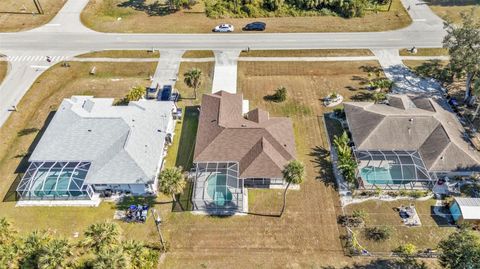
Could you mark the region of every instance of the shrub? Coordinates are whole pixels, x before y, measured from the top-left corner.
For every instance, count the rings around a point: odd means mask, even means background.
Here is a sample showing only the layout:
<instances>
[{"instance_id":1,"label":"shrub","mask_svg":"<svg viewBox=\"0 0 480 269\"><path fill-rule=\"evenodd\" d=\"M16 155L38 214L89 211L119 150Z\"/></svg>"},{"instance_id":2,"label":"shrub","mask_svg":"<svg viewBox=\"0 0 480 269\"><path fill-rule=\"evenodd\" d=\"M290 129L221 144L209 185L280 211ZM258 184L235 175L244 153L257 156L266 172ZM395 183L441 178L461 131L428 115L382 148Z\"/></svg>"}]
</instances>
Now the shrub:
<instances>
[{"instance_id":1,"label":"shrub","mask_svg":"<svg viewBox=\"0 0 480 269\"><path fill-rule=\"evenodd\" d=\"M271 97L272 97L272 101L277 102L284 102L287 98L287 90L286 88L282 86L283 87L279 87Z\"/></svg>"},{"instance_id":2,"label":"shrub","mask_svg":"<svg viewBox=\"0 0 480 269\"><path fill-rule=\"evenodd\" d=\"M362 210L354 210L352 214L353 217L362 219L364 222L365 220L366 219L368 215L366 211Z\"/></svg>"},{"instance_id":3,"label":"shrub","mask_svg":"<svg viewBox=\"0 0 480 269\"><path fill-rule=\"evenodd\" d=\"M367 239L375 241L384 241L390 238L391 234L391 228L390 228L387 226L382 226L378 227L370 227L365 229L365 235Z\"/></svg>"},{"instance_id":4,"label":"shrub","mask_svg":"<svg viewBox=\"0 0 480 269\"><path fill-rule=\"evenodd\" d=\"M408 244L401 245L394 250L394 252L395 252L402 256L412 256L417 253L417 249L415 245L410 243L406 243Z\"/></svg>"},{"instance_id":5,"label":"shrub","mask_svg":"<svg viewBox=\"0 0 480 269\"><path fill-rule=\"evenodd\" d=\"M365 220L359 217L356 217L352 215L339 215L337 219L337 223L341 225L343 227L359 227L363 225Z\"/></svg>"}]
</instances>

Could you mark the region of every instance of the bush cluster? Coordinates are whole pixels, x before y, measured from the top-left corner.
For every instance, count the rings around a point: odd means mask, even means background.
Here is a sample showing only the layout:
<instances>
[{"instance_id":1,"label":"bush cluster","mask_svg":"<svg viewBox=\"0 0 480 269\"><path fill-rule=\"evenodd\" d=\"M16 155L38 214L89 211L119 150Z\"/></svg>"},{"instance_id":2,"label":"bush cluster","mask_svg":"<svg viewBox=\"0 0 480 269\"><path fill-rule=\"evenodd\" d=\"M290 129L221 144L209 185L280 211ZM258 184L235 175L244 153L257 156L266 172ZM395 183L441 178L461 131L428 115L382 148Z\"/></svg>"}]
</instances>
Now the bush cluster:
<instances>
[{"instance_id":1,"label":"bush cluster","mask_svg":"<svg viewBox=\"0 0 480 269\"><path fill-rule=\"evenodd\" d=\"M342 0L208 0L205 4L205 8L207 16L213 18L241 18L295 16L307 16L330 15L340 16L348 18L364 16L367 7L379 4L384 4L384 0L352 0L348 1Z\"/></svg>"}]
</instances>

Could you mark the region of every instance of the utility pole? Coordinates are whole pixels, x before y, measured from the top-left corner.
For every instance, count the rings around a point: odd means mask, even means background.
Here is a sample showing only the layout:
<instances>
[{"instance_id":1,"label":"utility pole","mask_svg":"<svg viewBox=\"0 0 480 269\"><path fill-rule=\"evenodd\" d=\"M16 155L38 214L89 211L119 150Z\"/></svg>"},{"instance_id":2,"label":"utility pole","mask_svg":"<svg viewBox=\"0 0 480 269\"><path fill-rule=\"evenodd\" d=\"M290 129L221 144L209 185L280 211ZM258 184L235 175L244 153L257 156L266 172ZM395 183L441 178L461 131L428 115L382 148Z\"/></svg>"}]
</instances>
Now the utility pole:
<instances>
[{"instance_id":1,"label":"utility pole","mask_svg":"<svg viewBox=\"0 0 480 269\"><path fill-rule=\"evenodd\" d=\"M39 14L44 14L44 12L40 2L40 0L33 0L34 3L36 7Z\"/></svg>"},{"instance_id":2,"label":"utility pole","mask_svg":"<svg viewBox=\"0 0 480 269\"><path fill-rule=\"evenodd\" d=\"M166 251L166 248L165 241L161 232L160 226L162 221L160 216L156 209L152 208L152 213L153 219L155 223L157 230L157 231L159 235L160 243L161 243L163 248L164 248L164 251Z\"/></svg>"}]
</instances>

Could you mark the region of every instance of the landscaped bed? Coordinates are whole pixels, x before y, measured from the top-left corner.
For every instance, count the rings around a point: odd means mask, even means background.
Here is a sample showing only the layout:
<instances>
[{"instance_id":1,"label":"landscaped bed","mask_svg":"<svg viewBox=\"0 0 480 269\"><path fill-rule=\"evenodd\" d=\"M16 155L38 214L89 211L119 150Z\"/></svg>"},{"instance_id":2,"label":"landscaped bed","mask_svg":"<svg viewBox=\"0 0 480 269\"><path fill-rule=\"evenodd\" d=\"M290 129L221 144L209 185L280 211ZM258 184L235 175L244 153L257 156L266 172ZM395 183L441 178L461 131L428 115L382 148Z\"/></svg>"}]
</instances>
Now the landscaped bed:
<instances>
[{"instance_id":1,"label":"landscaped bed","mask_svg":"<svg viewBox=\"0 0 480 269\"><path fill-rule=\"evenodd\" d=\"M58 12L63 6L66 0L44 0L40 1L44 12L44 14L39 14L32 0L2 0L0 3L0 32L9 32L22 31L38 27L50 21Z\"/></svg>"},{"instance_id":2,"label":"landscaped bed","mask_svg":"<svg viewBox=\"0 0 480 269\"><path fill-rule=\"evenodd\" d=\"M432 199L426 201L406 200L400 200L391 202L372 200L356 204L352 204L345 207L345 213L350 214L355 210L363 210L367 215L364 227L351 228L357 235L360 245L370 252L390 252L401 245L409 243L414 244L418 250L436 249L438 244L442 239L447 238L449 234L455 231L455 227L449 225L447 220L435 215L433 211L436 201ZM396 208L402 205L408 206L414 204L421 222L421 226L415 227L408 227L402 221ZM391 230L391 234L390 238L384 241L376 241L367 239L365 232L366 228L373 227L381 227L386 226Z\"/></svg>"},{"instance_id":3,"label":"landscaped bed","mask_svg":"<svg viewBox=\"0 0 480 269\"><path fill-rule=\"evenodd\" d=\"M118 5L127 2L123 0L115 0L105 1L91 0L81 16L84 24L93 29L104 32L124 32L193 33L208 33L217 25L223 23L230 23L234 25L237 32L241 32L241 28L248 23L258 20L267 23L266 32L351 32L382 31L403 28L410 24L411 20L406 11L399 0L394 0L390 12L369 12L362 18L347 19L336 16L287 17L221 19L210 19L205 14L204 4L201 0L190 9L182 10L175 13L148 14L148 11L136 10L130 7L122 7Z\"/></svg>"}]
</instances>

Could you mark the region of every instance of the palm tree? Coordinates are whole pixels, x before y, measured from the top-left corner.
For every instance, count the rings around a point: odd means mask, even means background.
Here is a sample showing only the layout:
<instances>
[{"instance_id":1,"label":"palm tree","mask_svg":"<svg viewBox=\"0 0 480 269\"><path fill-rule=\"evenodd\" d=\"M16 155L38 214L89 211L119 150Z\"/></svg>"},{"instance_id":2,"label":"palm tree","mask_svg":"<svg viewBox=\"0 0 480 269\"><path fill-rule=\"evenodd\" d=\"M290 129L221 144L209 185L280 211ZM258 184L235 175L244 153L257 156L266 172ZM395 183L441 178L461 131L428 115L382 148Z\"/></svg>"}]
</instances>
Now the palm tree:
<instances>
[{"instance_id":1,"label":"palm tree","mask_svg":"<svg viewBox=\"0 0 480 269\"><path fill-rule=\"evenodd\" d=\"M69 263L70 259L73 255L71 248L71 244L69 243L67 239L53 239L44 246L38 259L38 267L42 269L49 269L64 268Z\"/></svg>"},{"instance_id":2,"label":"palm tree","mask_svg":"<svg viewBox=\"0 0 480 269\"><path fill-rule=\"evenodd\" d=\"M291 160L285 167L282 172L284 180L287 182L287 185L284 192L283 197L283 205L280 213L279 216L280 217L282 216L285 210L286 206L286 197L289 186L293 183L294 184L299 184L303 182L305 174L305 170L304 165L303 163L297 160Z\"/></svg>"},{"instance_id":3,"label":"palm tree","mask_svg":"<svg viewBox=\"0 0 480 269\"><path fill-rule=\"evenodd\" d=\"M144 87L140 86L136 86L132 88L127 95L126 94L125 101L126 103L132 101L137 101L144 97L146 93L146 91Z\"/></svg>"},{"instance_id":4,"label":"palm tree","mask_svg":"<svg viewBox=\"0 0 480 269\"><path fill-rule=\"evenodd\" d=\"M121 234L121 230L118 224L110 222L105 222L101 223L91 224L84 233L85 237L83 244L87 247L92 248L95 252L99 252L102 249L108 246L115 246L120 244Z\"/></svg>"},{"instance_id":5,"label":"palm tree","mask_svg":"<svg viewBox=\"0 0 480 269\"><path fill-rule=\"evenodd\" d=\"M140 242L132 240L130 240L123 243L123 251L127 256L130 262L129 263L131 267L135 269L150 268L154 268L156 264L156 260L150 259L151 255L150 254L150 250L144 246L144 244Z\"/></svg>"},{"instance_id":6,"label":"palm tree","mask_svg":"<svg viewBox=\"0 0 480 269\"><path fill-rule=\"evenodd\" d=\"M0 268L16 268L16 265L18 258L19 243L15 236L16 232L12 227L11 223L5 218L0 218Z\"/></svg>"},{"instance_id":7,"label":"palm tree","mask_svg":"<svg viewBox=\"0 0 480 269\"><path fill-rule=\"evenodd\" d=\"M37 264L42 251L45 247L52 239L51 234L45 231L37 231L37 230L30 233L23 241L22 257L20 262L23 268L35 268Z\"/></svg>"},{"instance_id":8,"label":"palm tree","mask_svg":"<svg viewBox=\"0 0 480 269\"><path fill-rule=\"evenodd\" d=\"M118 246L114 246L103 248L98 252L95 258L92 262L92 269L119 269L130 268L127 257L123 251L122 247L117 245Z\"/></svg>"},{"instance_id":9,"label":"palm tree","mask_svg":"<svg viewBox=\"0 0 480 269\"><path fill-rule=\"evenodd\" d=\"M201 86L202 82L202 72L200 69L196 68L192 68L184 74L184 82L188 87L193 88L194 92L194 97L196 100L197 96L197 89Z\"/></svg>"},{"instance_id":10,"label":"palm tree","mask_svg":"<svg viewBox=\"0 0 480 269\"><path fill-rule=\"evenodd\" d=\"M372 98L375 104L379 103L381 101L385 100L387 98L385 93L381 91L377 91L372 93Z\"/></svg>"},{"instance_id":11,"label":"palm tree","mask_svg":"<svg viewBox=\"0 0 480 269\"><path fill-rule=\"evenodd\" d=\"M160 173L158 177L159 181L159 191L166 195L171 195L174 202L177 203L175 195L182 193L186 185L186 181L182 171L182 167L170 167L165 169Z\"/></svg>"}]
</instances>

